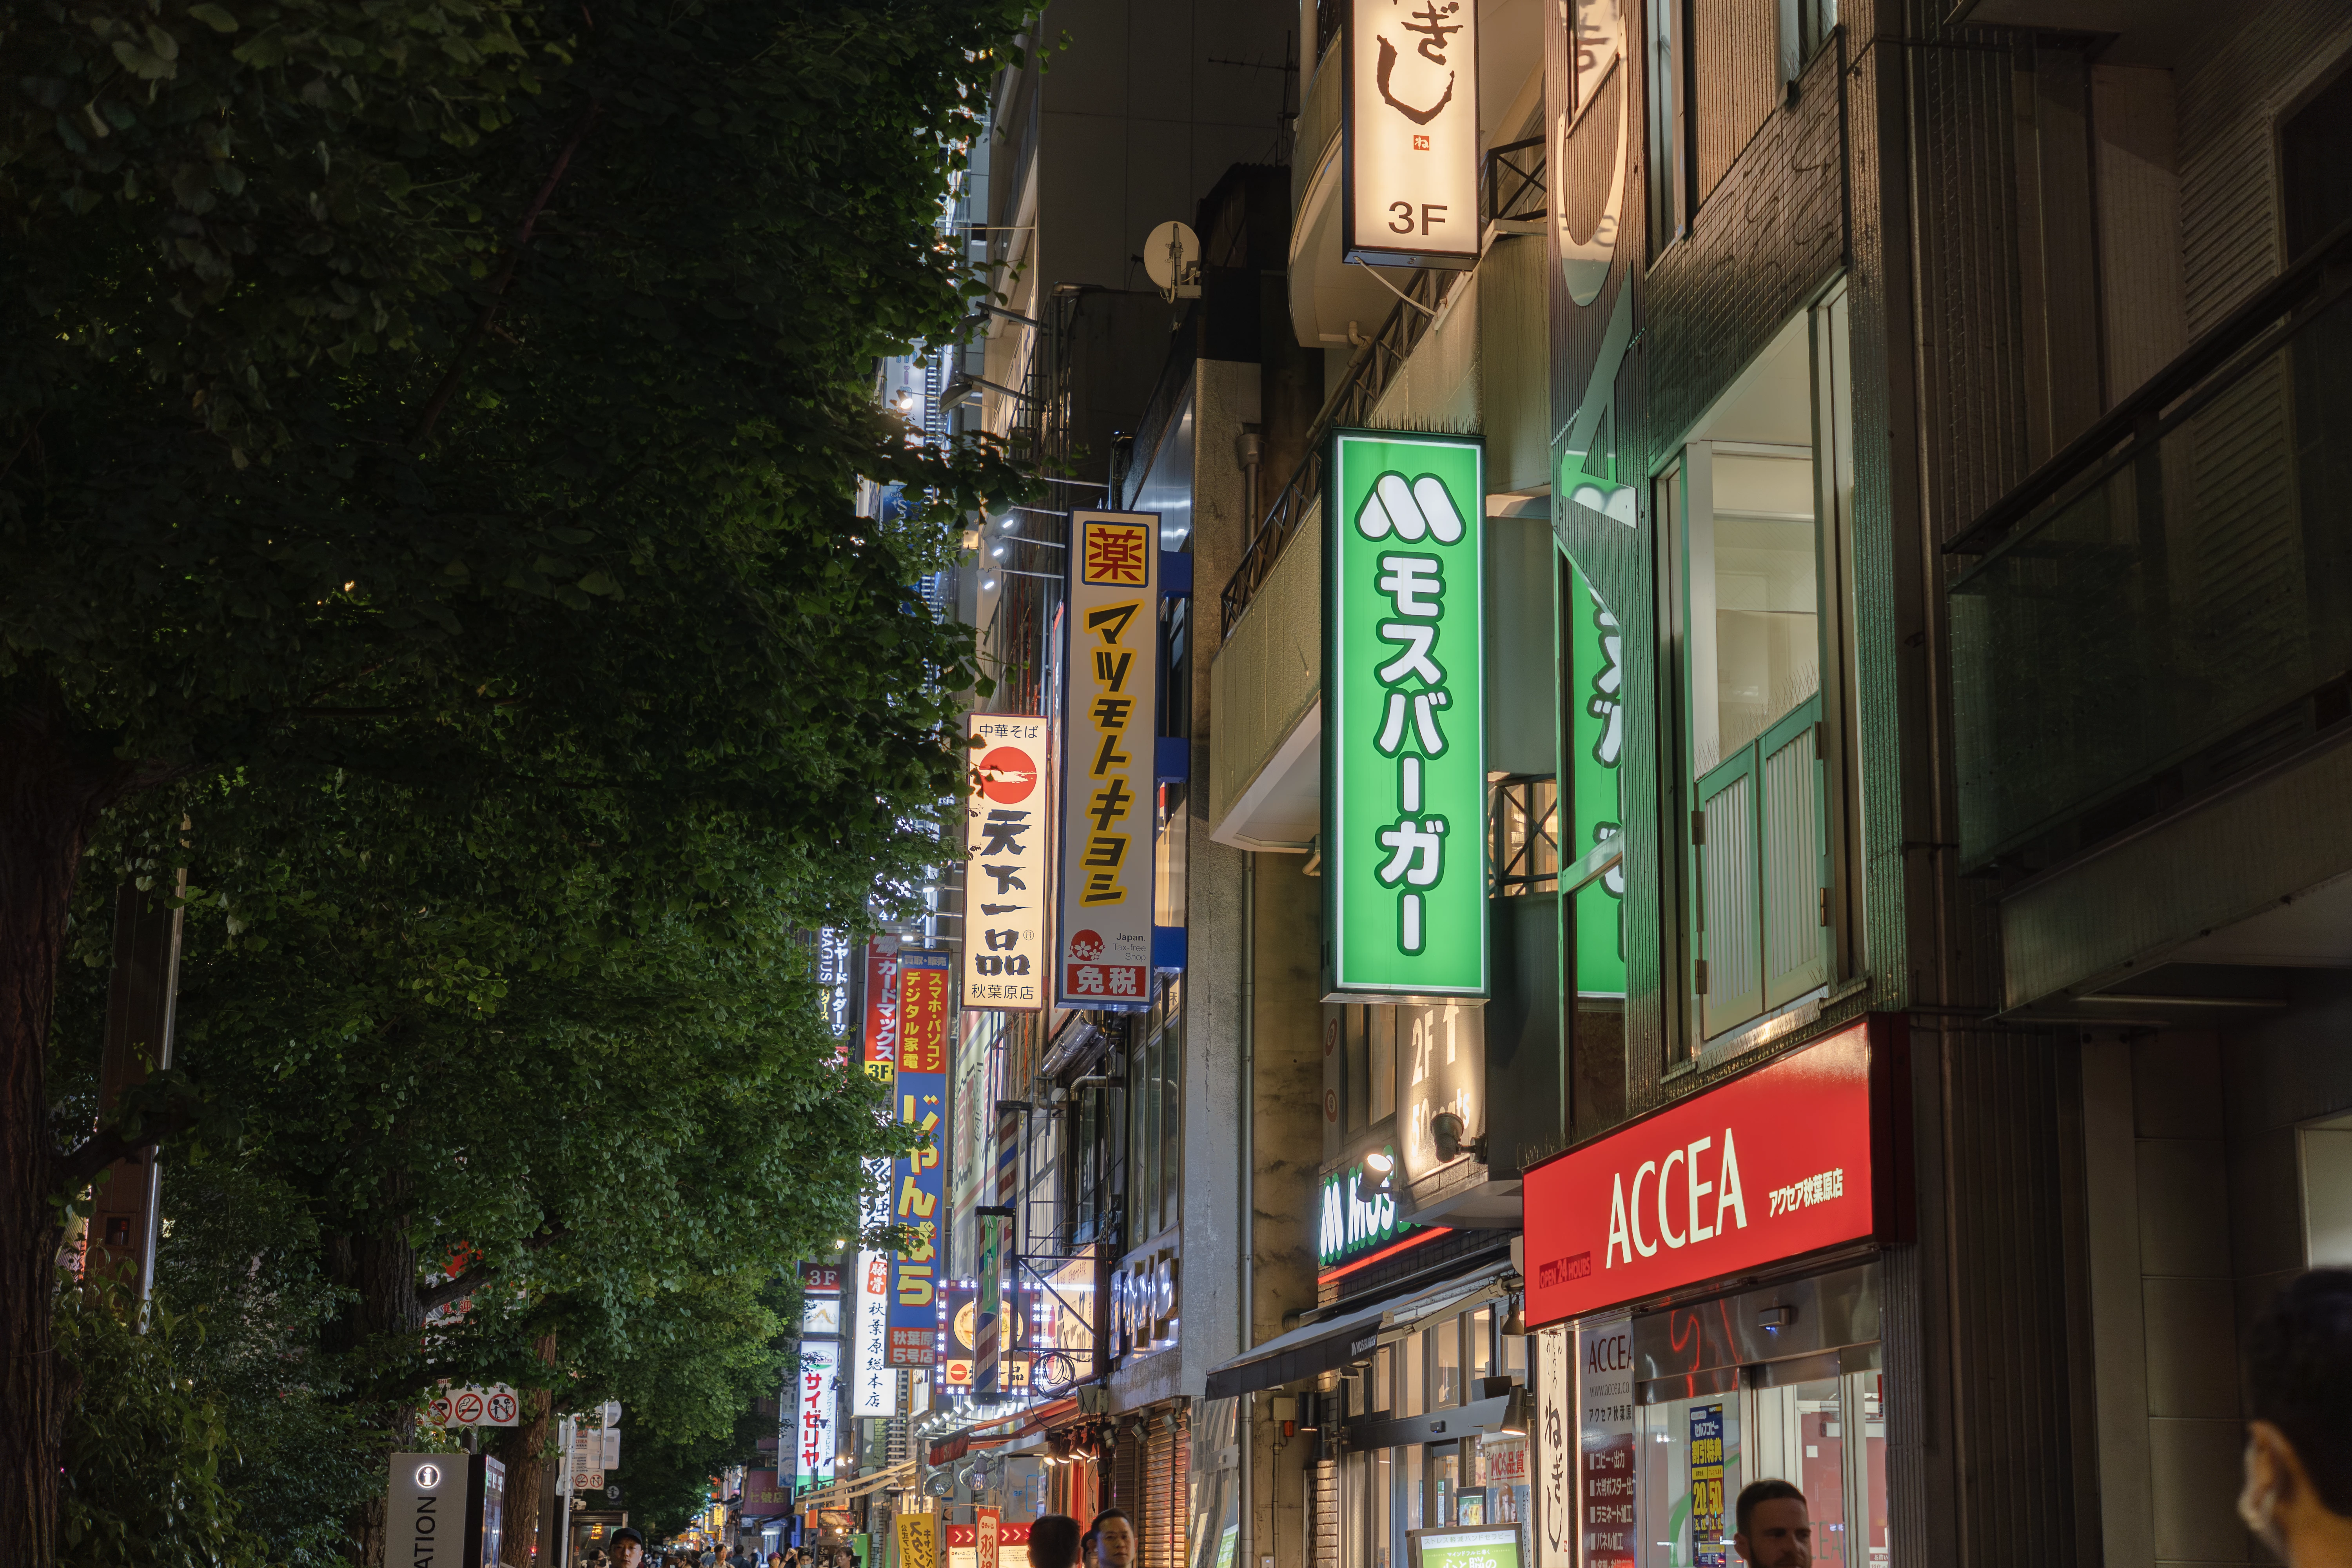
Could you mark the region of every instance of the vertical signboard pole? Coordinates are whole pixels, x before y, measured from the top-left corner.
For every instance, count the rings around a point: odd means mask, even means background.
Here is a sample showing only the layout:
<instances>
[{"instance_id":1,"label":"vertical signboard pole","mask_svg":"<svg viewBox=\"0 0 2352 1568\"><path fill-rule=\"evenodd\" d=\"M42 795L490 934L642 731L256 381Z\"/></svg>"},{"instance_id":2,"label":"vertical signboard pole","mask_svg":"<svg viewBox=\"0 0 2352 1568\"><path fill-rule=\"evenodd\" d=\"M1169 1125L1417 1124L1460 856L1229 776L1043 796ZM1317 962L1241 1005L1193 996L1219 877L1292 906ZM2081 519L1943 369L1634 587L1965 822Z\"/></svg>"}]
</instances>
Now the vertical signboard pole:
<instances>
[{"instance_id":1,"label":"vertical signboard pole","mask_svg":"<svg viewBox=\"0 0 2352 1568\"><path fill-rule=\"evenodd\" d=\"M1326 493L1334 509L1327 531L1323 840L1327 1001L1364 994L1402 998L1484 997L1488 987L1486 785L1484 757L1483 448L1477 438L1374 431L1335 431Z\"/></svg>"},{"instance_id":2,"label":"vertical signboard pole","mask_svg":"<svg viewBox=\"0 0 2352 1568\"><path fill-rule=\"evenodd\" d=\"M1054 989L1056 1006L1139 1010L1149 1005L1153 958L1156 759L1160 677L1159 514L1076 510L1068 564L1067 672Z\"/></svg>"}]
</instances>

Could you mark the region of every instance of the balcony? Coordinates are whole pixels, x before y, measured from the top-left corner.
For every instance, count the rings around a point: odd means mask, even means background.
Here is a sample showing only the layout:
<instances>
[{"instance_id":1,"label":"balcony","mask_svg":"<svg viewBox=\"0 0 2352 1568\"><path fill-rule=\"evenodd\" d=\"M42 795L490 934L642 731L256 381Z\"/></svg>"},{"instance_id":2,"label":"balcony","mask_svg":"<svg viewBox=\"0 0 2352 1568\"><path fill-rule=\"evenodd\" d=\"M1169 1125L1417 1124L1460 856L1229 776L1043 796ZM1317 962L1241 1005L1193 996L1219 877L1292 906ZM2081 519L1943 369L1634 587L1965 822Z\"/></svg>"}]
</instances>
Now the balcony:
<instances>
[{"instance_id":1,"label":"balcony","mask_svg":"<svg viewBox=\"0 0 2352 1568\"><path fill-rule=\"evenodd\" d=\"M2345 225L1993 508L1948 548L1978 558L1949 587L1961 858L1967 869L2030 874L2080 855L2333 741L2352 712L2352 225Z\"/></svg>"}]
</instances>

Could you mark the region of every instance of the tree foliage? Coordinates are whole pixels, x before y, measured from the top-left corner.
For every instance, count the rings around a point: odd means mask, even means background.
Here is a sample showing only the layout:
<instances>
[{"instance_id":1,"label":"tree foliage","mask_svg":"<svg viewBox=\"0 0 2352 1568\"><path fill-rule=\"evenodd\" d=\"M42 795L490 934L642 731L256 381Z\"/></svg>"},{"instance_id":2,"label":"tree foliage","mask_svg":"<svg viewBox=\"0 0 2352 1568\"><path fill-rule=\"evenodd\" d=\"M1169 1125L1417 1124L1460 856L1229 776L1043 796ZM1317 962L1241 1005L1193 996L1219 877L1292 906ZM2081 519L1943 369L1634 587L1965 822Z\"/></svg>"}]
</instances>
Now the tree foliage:
<instances>
[{"instance_id":1,"label":"tree foliage","mask_svg":"<svg viewBox=\"0 0 2352 1568\"><path fill-rule=\"evenodd\" d=\"M0 13L0 209L13 227L0 257L0 1395L21 1417L0 1441L0 1476L49 1476L67 1420L46 1356L56 1204L122 1149L167 1134L225 1190L278 1194L310 1239L270 1242L305 1297L305 1407L373 1423L445 1373L585 1389L663 1362L688 1324L730 1324L677 1433L699 1434L773 1352L773 1266L841 1219L858 1154L887 1144L862 1083L829 1066L793 931L861 920L869 890L930 858L960 776L951 695L977 679L967 640L927 613L910 585L945 560L961 510L1018 481L993 450L926 446L871 403L873 359L950 330L984 288L933 225L987 81L1024 14L1015 0L32 0ZM76 1148L94 1040L51 1025L77 875L159 877L184 864L193 880L180 1062L137 1107ZM0 1481L0 1557L38 1563L57 1550L54 1499ZM899 482L919 505L891 523L855 515L856 479ZM244 1398L268 1380L265 1357L215 1367ZM472 1308L417 1335L437 1290ZM526 1352L549 1331L563 1349L552 1370ZM105 941L86 885L82 948Z\"/></svg>"}]
</instances>

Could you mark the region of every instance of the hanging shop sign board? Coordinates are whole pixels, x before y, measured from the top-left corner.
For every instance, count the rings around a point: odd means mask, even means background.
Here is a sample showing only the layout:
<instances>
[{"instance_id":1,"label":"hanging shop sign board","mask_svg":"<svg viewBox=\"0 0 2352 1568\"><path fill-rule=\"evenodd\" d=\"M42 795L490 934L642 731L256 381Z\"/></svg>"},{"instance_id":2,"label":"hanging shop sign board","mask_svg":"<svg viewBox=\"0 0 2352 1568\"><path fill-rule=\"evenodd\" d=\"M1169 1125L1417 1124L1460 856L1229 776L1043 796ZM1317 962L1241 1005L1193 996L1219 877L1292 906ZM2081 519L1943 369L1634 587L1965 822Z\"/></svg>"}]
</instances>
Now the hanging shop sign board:
<instances>
[{"instance_id":1,"label":"hanging shop sign board","mask_svg":"<svg viewBox=\"0 0 2352 1568\"><path fill-rule=\"evenodd\" d=\"M1058 1006L1139 1010L1149 1005L1154 918L1156 758L1160 686L1159 514L1074 511L1074 547L1069 553L1067 639L1055 986Z\"/></svg>"},{"instance_id":2,"label":"hanging shop sign board","mask_svg":"<svg viewBox=\"0 0 2352 1568\"><path fill-rule=\"evenodd\" d=\"M840 1044L835 1059L845 1059L853 1023L851 1002L855 976L854 964L855 950L846 934L832 928L821 928L816 934L816 977L827 1029Z\"/></svg>"},{"instance_id":3,"label":"hanging shop sign board","mask_svg":"<svg viewBox=\"0 0 2352 1568\"><path fill-rule=\"evenodd\" d=\"M1039 1287L1005 1288L1000 1309L1012 1342L1001 1347L997 1392L1011 1394L1026 1393L1032 1384L1034 1360L1051 1342L1054 1300ZM940 1389L972 1389L975 1384L975 1358L979 1338L979 1286L976 1279L947 1281L940 1290L937 1331L938 1359L933 1368L933 1384Z\"/></svg>"},{"instance_id":4,"label":"hanging shop sign board","mask_svg":"<svg viewBox=\"0 0 2352 1568\"><path fill-rule=\"evenodd\" d=\"M1622 633L1616 618L1580 567L1570 562L1571 585L1562 615L1563 664L1570 687L1569 820L1573 824L1571 840L1563 840L1562 859L1572 862L1620 833L1623 818L1621 779L1624 748ZM1574 890L1574 984L1580 996L1614 998L1625 994L1624 873L1622 862Z\"/></svg>"},{"instance_id":5,"label":"hanging shop sign board","mask_svg":"<svg viewBox=\"0 0 2352 1568\"><path fill-rule=\"evenodd\" d=\"M1327 532L1323 848L1327 999L1485 996L1488 984L1484 739L1483 445L1475 437L1343 430L1333 435L1327 490L1339 507Z\"/></svg>"},{"instance_id":6,"label":"hanging shop sign board","mask_svg":"<svg viewBox=\"0 0 2352 1568\"><path fill-rule=\"evenodd\" d=\"M927 1513L899 1513L895 1518L899 1568L942 1568L939 1516Z\"/></svg>"},{"instance_id":7,"label":"hanging shop sign board","mask_svg":"<svg viewBox=\"0 0 2352 1568\"><path fill-rule=\"evenodd\" d=\"M866 1072L885 1081L896 1071L900 1038L900 953L877 945L867 949L866 982L866 1015L861 1058Z\"/></svg>"},{"instance_id":8,"label":"hanging shop sign board","mask_svg":"<svg viewBox=\"0 0 2352 1568\"><path fill-rule=\"evenodd\" d=\"M1898 1238L1908 1210L1898 1154L1906 1102L1905 1042L1900 1018L1871 1018L1775 1059L1705 1093L1685 1098L1608 1137L1553 1157L1526 1171L1527 1316L1531 1322L1552 1322L1841 1244Z\"/></svg>"},{"instance_id":9,"label":"hanging shop sign board","mask_svg":"<svg viewBox=\"0 0 2352 1568\"><path fill-rule=\"evenodd\" d=\"M781 1483L774 1469L748 1469L745 1474L740 1510L744 1519L786 1517L793 1512L791 1489L788 1483Z\"/></svg>"},{"instance_id":10,"label":"hanging shop sign board","mask_svg":"<svg viewBox=\"0 0 2352 1568\"><path fill-rule=\"evenodd\" d=\"M900 979L902 1037L896 1085L898 1120L916 1130L922 1142L895 1164L890 1222L916 1233L916 1244L894 1257L885 1363L891 1368L930 1366L936 1333L936 1279L946 1174L944 1163L950 960L946 953L902 953Z\"/></svg>"},{"instance_id":11,"label":"hanging shop sign board","mask_svg":"<svg viewBox=\"0 0 2352 1568\"><path fill-rule=\"evenodd\" d=\"M852 1416L887 1416L897 1415L897 1377L890 1368L887 1349L891 1294L891 1254L871 1247L858 1250L849 1294L853 1325L849 1373ZM864 1187L860 1205L860 1231L869 1234L892 1225L894 1162L885 1157L864 1162Z\"/></svg>"},{"instance_id":12,"label":"hanging shop sign board","mask_svg":"<svg viewBox=\"0 0 2352 1568\"><path fill-rule=\"evenodd\" d=\"M837 1341L806 1341L800 1345L802 1365L793 1390L795 1475L801 1487L828 1483L835 1478L838 1447L837 1396L840 1370L840 1348Z\"/></svg>"},{"instance_id":13,"label":"hanging shop sign board","mask_svg":"<svg viewBox=\"0 0 2352 1568\"><path fill-rule=\"evenodd\" d=\"M962 984L966 1006L1032 1012L1045 1006L1048 938L1049 721L1038 716L973 713L967 716L971 792L966 805L966 904Z\"/></svg>"},{"instance_id":14,"label":"hanging shop sign board","mask_svg":"<svg viewBox=\"0 0 2352 1568\"><path fill-rule=\"evenodd\" d=\"M1474 0L1352 0L1343 55L1343 258L1374 265L1467 268L1476 263L1481 242L1477 6Z\"/></svg>"}]
</instances>

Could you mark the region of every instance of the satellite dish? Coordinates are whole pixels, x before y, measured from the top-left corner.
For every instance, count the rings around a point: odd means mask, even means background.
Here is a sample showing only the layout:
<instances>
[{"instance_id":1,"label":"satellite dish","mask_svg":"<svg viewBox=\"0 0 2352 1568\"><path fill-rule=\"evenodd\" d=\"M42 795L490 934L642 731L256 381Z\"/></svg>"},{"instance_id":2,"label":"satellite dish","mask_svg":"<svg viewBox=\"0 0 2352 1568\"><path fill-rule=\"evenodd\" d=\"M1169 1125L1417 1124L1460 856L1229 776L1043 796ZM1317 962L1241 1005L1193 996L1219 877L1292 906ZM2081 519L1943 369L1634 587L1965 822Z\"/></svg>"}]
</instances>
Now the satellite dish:
<instances>
[{"instance_id":1,"label":"satellite dish","mask_svg":"<svg viewBox=\"0 0 2352 1568\"><path fill-rule=\"evenodd\" d=\"M1183 222L1171 220L1160 225L1151 233L1143 250L1147 274L1166 300L1200 298L1202 245L1196 234Z\"/></svg>"}]
</instances>

